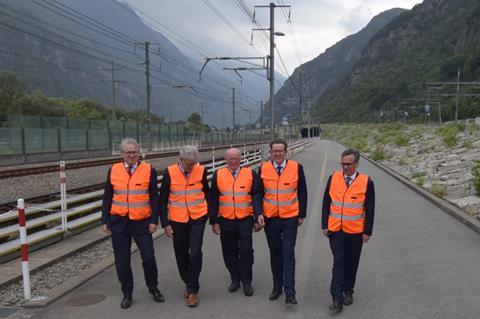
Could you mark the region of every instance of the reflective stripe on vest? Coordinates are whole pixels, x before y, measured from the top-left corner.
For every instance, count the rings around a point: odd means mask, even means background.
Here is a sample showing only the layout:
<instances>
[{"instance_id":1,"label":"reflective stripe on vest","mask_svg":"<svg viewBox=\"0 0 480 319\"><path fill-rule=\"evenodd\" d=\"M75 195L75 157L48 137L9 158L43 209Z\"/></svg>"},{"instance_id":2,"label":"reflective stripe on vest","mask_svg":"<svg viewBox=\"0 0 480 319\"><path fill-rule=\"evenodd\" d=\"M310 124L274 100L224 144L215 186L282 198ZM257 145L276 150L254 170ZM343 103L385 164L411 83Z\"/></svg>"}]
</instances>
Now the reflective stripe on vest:
<instances>
[{"instance_id":1,"label":"reflective stripe on vest","mask_svg":"<svg viewBox=\"0 0 480 319\"><path fill-rule=\"evenodd\" d=\"M149 194L148 188L147 190L114 190L114 194L124 195L125 194L139 195L140 194Z\"/></svg>"},{"instance_id":2,"label":"reflective stripe on vest","mask_svg":"<svg viewBox=\"0 0 480 319\"><path fill-rule=\"evenodd\" d=\"M266 202L272 205L281 206L288 206L294 204L298 202L298 199L296 198L292 200L279 202L277 201L266 198L264 198L264 202Z\"/></svg>"},{"instance_id":3,"label":"reflective stripe on vest","mask_svg":"<svg viewBox=\"0 0 480 319\"><path fill-rule=\"evenodd\" d=\"M253 215L253 209L251 192L253 185L253 174L250 168L245 167L241 168L235 179L227 167L217 170L217 187L219 191L218 215L223 218L231 220L236 219L242 219Z\"/></svg>"},{"instance_id":4,"label":"reflective stripe on vest","mask_svg":"<svg viewBox=\"0 0 480 319\"><path fill-rule=\"evenodd\" d=\"M299 215L299 208L297 192L298 182L298 171L299 167L297 162L292 160L288 160L282 173L279 175L271 161L262 163L261 170L261 177L265 192L264 193L263 207L264 215L269 218L273 217L288 218L294 217Z\"/></svg>"},{"instance_id":5,"label":"reflective stripe on vest","mask_svg":"<svg viewBox=\"0 0 480 319\"><path fill-rule=\"evenodd\" d=\"M113 187L113 193L112 204L110 214L122 216L128 216L129 219L134 220L141 220L150 217L151 213L151 208L149 190L152 165L141 161L132 175L129 175L125 167L124 163L117 163L112 166L110 174L110 182Z\"/></svg>"},{"instance_id":6,"label":"reflective stripe on vest","mask_svg":"<svg viewBox=\"0 0 480 319\"><path fill-rule=\"evenodd\" d=\"M364 207L366 192L368 181L368 176L359 173L348 188L342 171L337 171L332 175L329 193L331 198L330 213L328 221L328 229L331 231L337 231L341 230L347 233L354 234L363 233L365 221L365 207Z\"/></svg>"},{"instance_id":7,"label":"reflective stripe on vest","mask_svg":"<svg viewBox=\"0 0 480 319\"><path fill-rule=\"evenodd\" d=\"M204 167L198 164L194 165L188 177L188 178L183 174L178 164L177 163L168 167L168 171L171 180L168 200L169 220L182 223L186 223L190 220L196 220L208 214L207 204L203 190L203 186L202 182L204 171Z\"/></svg>"}]
</instances>

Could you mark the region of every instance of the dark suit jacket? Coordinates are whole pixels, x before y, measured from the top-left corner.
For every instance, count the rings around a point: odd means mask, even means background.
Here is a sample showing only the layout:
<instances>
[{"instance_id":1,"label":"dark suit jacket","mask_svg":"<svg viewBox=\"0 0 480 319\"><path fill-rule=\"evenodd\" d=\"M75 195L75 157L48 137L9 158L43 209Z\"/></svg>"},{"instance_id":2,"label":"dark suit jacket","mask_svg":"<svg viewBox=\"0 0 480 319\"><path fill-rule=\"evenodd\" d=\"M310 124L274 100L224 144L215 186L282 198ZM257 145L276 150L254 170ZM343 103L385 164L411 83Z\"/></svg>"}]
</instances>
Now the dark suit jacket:
<instances>
[{"instance_id":1,"label":"dark suit jacket","mask_svg":"<svg viewBox=\"0 0 480 319\"><path fill-rule=\"evenodd\" d=\"M110 181L111 168L108 172L103 199L102 216L102 224L106 224L111 231L116 232L122 232L125 228L129 221L128 215L124 217L110 214L113 195L113 186ZM158 196L157 175L156 170L152 167L150 177L149 191L152 213L150 217L139 221L130 221L132 225L133 229L136 233L143 233L148 232L149 224L158 224Z\"/></svg>"}]
</instances>

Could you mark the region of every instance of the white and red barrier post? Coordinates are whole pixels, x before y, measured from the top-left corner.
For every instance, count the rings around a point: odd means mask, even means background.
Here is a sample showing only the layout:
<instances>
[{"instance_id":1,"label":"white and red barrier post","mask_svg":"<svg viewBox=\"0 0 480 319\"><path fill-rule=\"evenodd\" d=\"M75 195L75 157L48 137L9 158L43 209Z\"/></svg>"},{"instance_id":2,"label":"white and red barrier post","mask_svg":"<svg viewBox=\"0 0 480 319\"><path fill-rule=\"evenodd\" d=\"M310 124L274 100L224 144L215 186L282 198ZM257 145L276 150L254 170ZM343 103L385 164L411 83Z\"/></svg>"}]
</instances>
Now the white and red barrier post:
<instances>
[{"instance_id":1,"label":"white and red barrier post","mask_svg":"<svg viewBox=\"0 0 480 319\"><path fill-rule=\"evenodd\" d=\"M31 300L30 278L28 256L27 238L26 225L26 221L25 210L24 199L18 199L17 206L18 210L19 226L21 249L22 266L23 280L24 296L25 300Z\"/></svg>"},{"instance_id":2,"label":"white and red barrier post","mask_svg":"<svg viewBox=\"0 0 480 319\"><path fill-rule=\"evenodd\" d=\"M61 214L62 230L65 231L67 230L67 215L66 211L67 211L66 190L66 182L65 165L65 161L60 161L60 184L61 206Z\"/></svg>"}]
</instances>

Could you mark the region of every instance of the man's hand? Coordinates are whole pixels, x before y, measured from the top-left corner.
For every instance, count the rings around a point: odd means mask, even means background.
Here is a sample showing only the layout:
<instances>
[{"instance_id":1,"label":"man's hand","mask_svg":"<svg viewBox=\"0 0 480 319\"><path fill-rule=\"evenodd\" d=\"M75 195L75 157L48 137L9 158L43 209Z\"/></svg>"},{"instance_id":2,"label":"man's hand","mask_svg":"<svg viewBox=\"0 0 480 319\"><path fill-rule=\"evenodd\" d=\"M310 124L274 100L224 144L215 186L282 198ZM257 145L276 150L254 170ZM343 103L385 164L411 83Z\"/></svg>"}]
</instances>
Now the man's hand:
<instances>
[{"instance_id":1,"label":"man's hand","mask_svg":"<svg viewBox=\"0 0 480 319\"><path fill-rule=\"evenodd\" d=\"M329 233L328 229L323 229L323 233L327 238L329 234Z\"/></svg>"},{"instance_id":2,"label":"man's hand","mask_svg":"<svg viewBox=\"0 0 480 319\"><path fill-rule=\"evenodd\" d=\"M298 226L301 226L303 224L304 220L304 218L298 218Z\"/></svg>"},{"instance_id":3,"label":"man's hand","mask_svg":"<svg viewBox=\"0 0 480 319\"><path fill-rule=\"evenodd\" d=\"M165 227L165 233L167 236L168 237L172 237L174 232L173 231L172 227L169 225Z\"/></svg>"},{"instance_id":4,"label":"man's hand","mask_svg":"<svg viewBox=\"0 0 480 319\"><path fill-rule=\"evenodd\" d=\"M220 225L217 223L212 225L212 230L214 234L219 235L220 233Z\"/></svg>"},{"instance_id":5,"label":"man's hand","mask_svg":"<svg viewBox=\"0 0 480 319\"><path fill-rule=\"evenodd\" d=\"M255 222L253 226L253 230L254 232L258 232L262 230L260 229L264 228L257 222Z\"/></svg>"},{"instance_id":6,"label":"man's hand","mask_svg":"<svg viewBox=\"0 0 480 319\"><path fill-rule=\"evenodd\" d=\"M362 234L362 242L365 244L368 242L371 236L370 235Z\"/></svg>"},{"instance_id":7,"label":"man's hand","mask_svg":"<svg viewBox=\"0 0 480 319\"><path fill-rule=\"evenodd\" d=\"M152 234L157 230L157 225L155 224L150 223L149 226L149 233Z\"/></svg>"},{"instance_id":8,"label":"man's hand","mask_svg":"<svg viewBox=\"0 0 480 319\"><path fill-rule=\"evenodd\" d=\"M265 227L265 222L264 217L263 215L259 215L257 219L258 224L262 227Z\"/></svg>"},{"instance_id":9,"label":"man's hand","mask_svg":"<svg viewBox=\"0 0 480 319\"><path fill-rule=\"evenodd\" d=\"M102 230L105 234L110 235L111 235L111 232L107 225L108 224L103 224L102 226Z\"/></svg>"}]
</instances>

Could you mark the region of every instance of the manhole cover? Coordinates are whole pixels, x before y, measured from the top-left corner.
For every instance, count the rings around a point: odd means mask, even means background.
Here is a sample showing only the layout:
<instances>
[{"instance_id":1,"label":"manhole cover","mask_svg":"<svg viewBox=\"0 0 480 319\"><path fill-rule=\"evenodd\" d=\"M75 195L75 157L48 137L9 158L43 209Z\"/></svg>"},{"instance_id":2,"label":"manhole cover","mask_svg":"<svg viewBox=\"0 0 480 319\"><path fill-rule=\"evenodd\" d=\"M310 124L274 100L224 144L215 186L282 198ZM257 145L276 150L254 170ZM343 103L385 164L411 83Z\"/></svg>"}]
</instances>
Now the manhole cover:
<instances>
[{"instance_id":1,"label":"manhole cover","mask_svg":"<svg viewBox=\"0 0 480 319\"><path fill-rule=\"evenodd\" d=\"M95 304L99 303L105 299L106 298L104 295L96 294L84 294L86 295L82 295L76 296L68 300L64 303L68 306L86 306Z\"/></svg>"}]
</instances>

